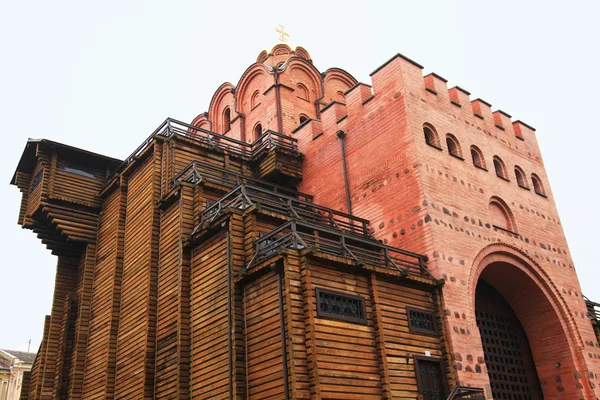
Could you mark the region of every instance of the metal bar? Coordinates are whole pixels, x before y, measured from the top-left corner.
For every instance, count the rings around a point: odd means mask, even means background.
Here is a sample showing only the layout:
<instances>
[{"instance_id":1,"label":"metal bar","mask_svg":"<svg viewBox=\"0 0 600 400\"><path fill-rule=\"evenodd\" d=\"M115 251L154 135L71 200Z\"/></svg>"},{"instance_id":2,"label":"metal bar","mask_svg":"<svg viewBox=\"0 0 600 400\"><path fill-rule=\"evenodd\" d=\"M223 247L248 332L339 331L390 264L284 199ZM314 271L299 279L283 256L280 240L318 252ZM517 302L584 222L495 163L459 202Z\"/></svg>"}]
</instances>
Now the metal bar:
<instances>
[{"instance_id":1,"label":"metal bar","mask_svg":"<svg viewBox=\"0 0 600 400\"><path fill-rule=\"evenodd\" d=\"M342 162L344 179L347 208L349 214L352 214L352 201L351 201L349 185L347 167L345 147L345 143L344 139L347 134L343 131L338 129L337 134L340 141L341 153Z\"/></svg>"},{"instance_id":2,"label":"metal bar","mask_svg":"<svg viewBox=\"0 0 600 400\"><path fill-rule=\"evenodd\" d=\"M282 345L282 364L284 384L284 396L285 400L289 400L288 377L288 373L287 352L286 345L285 324L285 320L283 302L282 286L281 282L283 278L283 271L281 274L277 274L278 290L278 296L280 320L280 338Z\"/></svg>"}]
</instances>

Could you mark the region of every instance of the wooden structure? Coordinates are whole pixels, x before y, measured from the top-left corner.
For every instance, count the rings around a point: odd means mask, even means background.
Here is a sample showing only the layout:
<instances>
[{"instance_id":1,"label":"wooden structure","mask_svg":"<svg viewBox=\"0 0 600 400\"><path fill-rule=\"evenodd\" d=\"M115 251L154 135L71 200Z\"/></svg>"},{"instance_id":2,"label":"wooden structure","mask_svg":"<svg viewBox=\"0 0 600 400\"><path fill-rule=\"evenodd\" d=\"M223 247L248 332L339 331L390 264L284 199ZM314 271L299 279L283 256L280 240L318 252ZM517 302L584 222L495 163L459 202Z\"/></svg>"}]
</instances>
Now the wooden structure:
<instances>
[{"instance_id":1,"label":"wooden structure","mask_svg":"<svg viewBox=\"0 0 600 400\"><path fill-rule=\"evenodd\" d=\"M544 172L532 128L502 112L493 113L482 99L469 102L468 93L458 87L446 91L445 80L434 74L422 77L420 65L399 54L372 73L373 87L363 84L338 67L319 73L305 49L281 44L258 56L235 87L227 82L216 90L208 111L197 116L190 124L167 118L124 162L46 140L29 140L12 181L23 194L18 223L34 231L58 259L52 312L44 321L44 337L29 379L27 399L336 399L378 399L591 398L598 392L598 313L588 301L586 318L575 275L556 272L569 264L564 236L556 224L555 207L543 190ZM517 185L510 185L503 159L492 157L496 175L487 174L484 154L475 144L470 148L474 165L464 162L458 138L467 139L520 165ZM528 188L523 168L533 172L533 190L526 206L501 199L519 199ZM447 155L432 121L453 133L446 136Z\"/></svg>"},{"instance_id":2,"label":"wooden structure","mask_svg":"<svg viewBox=\"0 0 600 400\"><path fill-rule=\"evenodd\" d=\"M29 399L72 398L311 398L385 398L417 396L416 356L429 353L432 362L446 386L449 372L439 305L439 282L428 273L423 256L387 246L370 237L369 221L312 203L312 196L295 191L294 184L302 178L301 157L293 139L268 130L251 145L169 119L126 160L122 162L45 140L28 142L13 181L24 194L19 223L33 230L58 257L55 297L51 315L46 318L44 339L31 375Z\"/></svg>"}]
</instances>

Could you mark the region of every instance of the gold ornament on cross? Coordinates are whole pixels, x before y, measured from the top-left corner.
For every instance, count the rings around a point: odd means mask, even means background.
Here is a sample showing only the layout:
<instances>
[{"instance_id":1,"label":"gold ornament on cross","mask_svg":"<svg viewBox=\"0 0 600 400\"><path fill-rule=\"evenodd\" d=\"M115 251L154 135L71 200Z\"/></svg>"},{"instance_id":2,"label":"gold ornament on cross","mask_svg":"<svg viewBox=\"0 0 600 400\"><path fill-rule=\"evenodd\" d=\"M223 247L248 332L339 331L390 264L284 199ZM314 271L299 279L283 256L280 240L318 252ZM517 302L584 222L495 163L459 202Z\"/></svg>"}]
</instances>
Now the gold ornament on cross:
<instances>
[{"instance_id":1,"label":"gold ornament on cross","mask_svg":"<svg viewBox=\"0 0 600 400\"><path fill-rule=\"evenodd\" d=\"M279 40L281 43L285 43L288 39L291 36L284 30L284 26L280 24L279 27L279 28L274 29L280 34L279 36Z\"/></svg>"}]
</instances>

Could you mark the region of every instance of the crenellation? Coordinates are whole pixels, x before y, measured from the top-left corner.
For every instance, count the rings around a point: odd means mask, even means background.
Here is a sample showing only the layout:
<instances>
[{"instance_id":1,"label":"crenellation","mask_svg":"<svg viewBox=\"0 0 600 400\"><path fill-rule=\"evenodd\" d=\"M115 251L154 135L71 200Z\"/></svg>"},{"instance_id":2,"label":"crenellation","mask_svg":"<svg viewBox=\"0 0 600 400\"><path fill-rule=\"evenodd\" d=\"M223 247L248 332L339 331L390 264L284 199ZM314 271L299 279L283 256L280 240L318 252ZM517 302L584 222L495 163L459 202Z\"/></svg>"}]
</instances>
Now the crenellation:
<instances>
[{"instance_id":1,"label":"crenellation","mask_svg":"<svg viewBox=\"0 0 600 400\"><path fill-rule=\"evenodd\" d=\"M491 110L491 106L492 105L479 98L472 101L471 102L473 112L475 116L481 119L493 119Z\"/></svg>"},{"instance_id":2,"label":"crenellation","mask_svg":"<svg viewBox=\"0 0 600 400\"><path fill-rule=\"evenodd\" d=\"M495 126L500 129L503 130L511 129L512 127L511 115L510 115L505 112L501 110L498 110L493 112L493 118Z\"/></svg>"},{"instance_id":3,"label":"crenellation","mask_svg":"<svg viewBox=\"0 0 600 400\"><path fill-rule=\"evenodd\" d=\"M521 140L526 140L526 137L534 137L534 136L536 129L523 122L519 120L512 122L513 129L516 137Z\"/></svg>"},{"instance_id":4,"label":"crenellation","mask_svg":"<svg viewBox=\"0 0 600 400\"><path fill-rule=\"evenodd\" d=\"M462 107L470 103L470 92L463 89L458 86L454 86L453 88L449 89L449 96L451 103L456 106Z\"/></svg>"},{"instance_id":5,"label":"crenellation","mask_svg":"<svg viewBox=\"0 0 600 400\"><path fill-rule=\"evenodd\" d=\"M366 100L373 96L373 91L372 86L364 83L358 83L344 93L345 100L350 113L359 113L362 106Z\"/></svg>"},{"instance_id":6,"label":"crenellation","mask_svg":"<svg viewBox=\"0 0 600 400\"><path fill-rule=\"evenodd\" d=\"M425 89L431 93L436 95L440 94L440 95L445 97L448 91L447 86L447 80L433 72L423 77L424 80Z\"/></svg>"}]
</instances>

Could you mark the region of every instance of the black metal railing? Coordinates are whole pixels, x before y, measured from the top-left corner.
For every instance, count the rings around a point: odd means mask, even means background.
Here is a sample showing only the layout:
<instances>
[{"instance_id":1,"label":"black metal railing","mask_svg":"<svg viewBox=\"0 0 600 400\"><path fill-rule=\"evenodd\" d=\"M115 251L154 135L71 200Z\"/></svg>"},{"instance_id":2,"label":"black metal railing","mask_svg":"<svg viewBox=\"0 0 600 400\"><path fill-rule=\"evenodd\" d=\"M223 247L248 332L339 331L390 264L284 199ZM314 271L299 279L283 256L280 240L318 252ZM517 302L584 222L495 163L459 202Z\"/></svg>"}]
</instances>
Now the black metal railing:
<instances>
[{"instance_id":1,"label":"black metal railing","mask_svg":"<svg viewBox=\"0 0 600 400\"><path fill-rule=\"evenodd\" d=\"M169 137L176 135L180 135L201 142L205 144L239 156L252 159L257 157L266 151L275 148L283 149L299 155L297 143L297 139L269 130L265 132L252 143L246 143L242 141L185 123L171 118L168 118L115 170L115 173L119 173L128 165L136 159L152 141L156 136Z\"/></svg>"},{"instance_id":2,"label":"black metal railing","mask_svg":"<svg viewBox=\"0 0 600 400\"><path fill-rule=\"evenodd\" d=\"M305 249L310 249L334 256L352 259L356 264L365 265L397 270L405 274L415 275L431 279L435 279L427 270L425 266L426 256L387 246L374 239L352 235L324 227L300 221L290 221L261 237L254 242L255 254L246 269L251 269L258 264L267 260L277 254L279 249L283 248L300 250Z\"/></svg>"},{"instance_id":3,"label":"black metal railing","mask_svg":"<svg viewBox=\"0 0 600 400\"><path fill-rule=\"evenodd\" d=\"M476 388L464 386L455 386L447 398L447 400L463 399L478 400L485 400L484 389L480 388Z\"/></svg>"},{"instance_id":4,"label":"black metal railing","mask_svg":"<svg viewBox=\"0 0 600 400\"><path fill-rule=\"evenodd\" d=\"M196 184L205 181L217 185L232 189L241 184L246 183L289 196L308 202L312 202L313 196L303 193L287 187L278 185L249 176L244 175L206 163L198 161L193 161L176 176L173 180L172 187L174 187L177 183L182 181Z\"/></svg>"},{"instance_id":5,"label":"black metal railing","mask_svg":"<svg viewBox=\"0 0 600 400\"><path fill-rule=\"evenodd\" d=\"M212 222L225 213L228 208L234 208L245 209L256 204L263 210L285 215L295 219L318 225L323 225L333 229L369 237L369 221L354 216L293 197L256 186L244 183L239 185L201 213L201 226Z\"/></svg>"},{"instance_id":6,"label":"black metal railing","mask_svg":"<svg viewBox=\"0 0 600 400\"><path fill-rule=\"evenodd\" d=\"M585 296L583 296L586 306L589 318L594 320L599 323L600 323L600 303L597 303L592 301Z\"/></svg>"}]
</instances>

